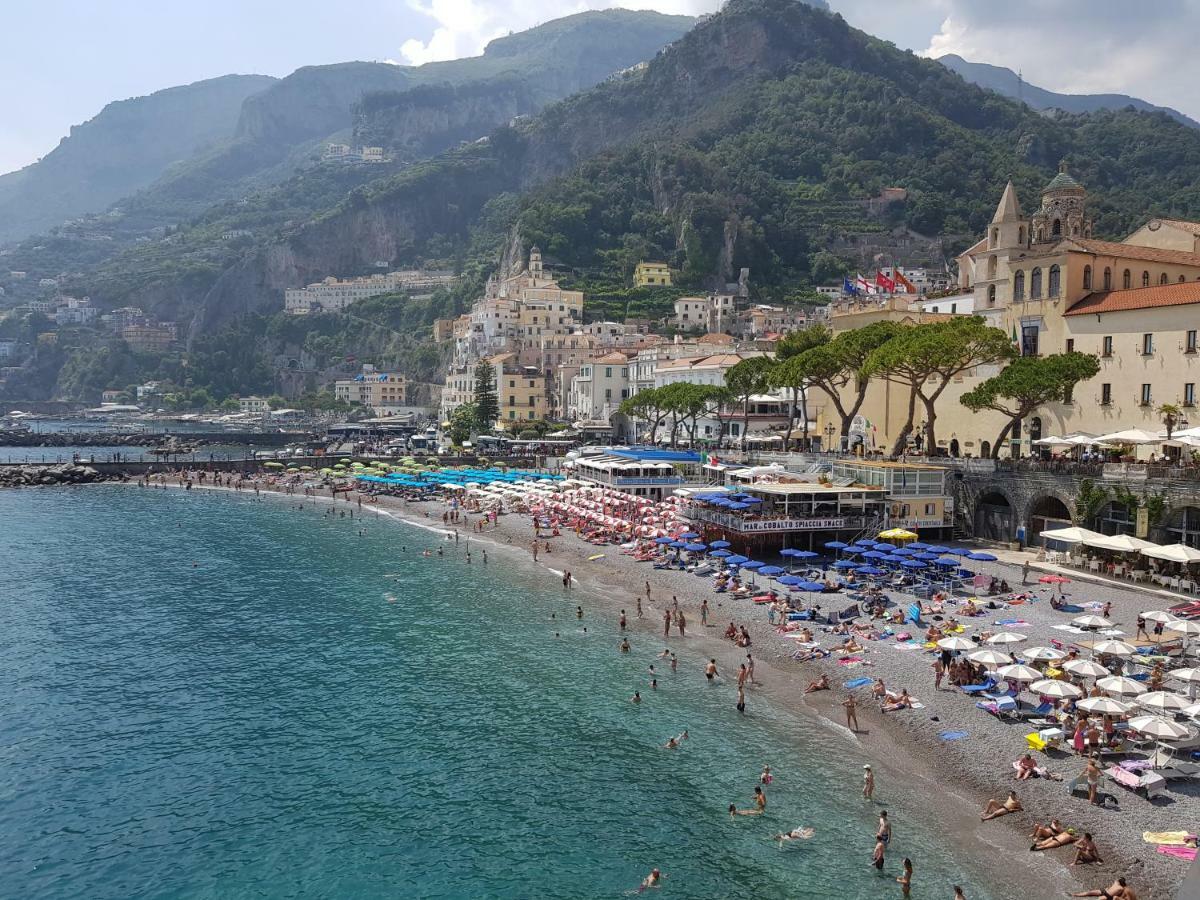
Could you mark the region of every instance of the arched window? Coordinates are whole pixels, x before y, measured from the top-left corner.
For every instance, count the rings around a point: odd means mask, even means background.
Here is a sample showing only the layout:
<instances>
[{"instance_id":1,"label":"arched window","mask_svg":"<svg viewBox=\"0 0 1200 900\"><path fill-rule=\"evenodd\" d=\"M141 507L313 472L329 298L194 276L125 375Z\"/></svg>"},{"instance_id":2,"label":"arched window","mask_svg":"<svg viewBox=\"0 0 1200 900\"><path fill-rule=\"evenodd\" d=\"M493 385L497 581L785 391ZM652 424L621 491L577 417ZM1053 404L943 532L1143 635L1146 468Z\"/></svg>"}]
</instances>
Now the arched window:
<instances>
[{"instance_id":1,"label":"arched window","mask_svg":"<svg viewBox=\"0 0 1200 900\"><path fill-rule=\"evenodd\" d=\"M1041 417L1035 416L1029 420L1028 432L1031 441L1036 441L1041 439L1043 426Z\"/></svg>"},{"instance_id":2,"label":"arched window","mask_svg":"<svg viewBox=\"0 0 1200 900\"><path fill-rule=\"evenodd\" d=\"M992 284L988 286L987 297L987 302L989 307L994 307L996 300L996 284Z\"/></svg>"},{"instance_id":3,"label":"arched window","mask_svg":"<svg viewBox=\"0 0 1200 900\"><path fill-rule=\"evenodd\" d=\"M1090 265L1084 266L1083 275L1083 288L1086 290L1091 290L1092 286L1092 270Z\"/></svg>"},{"instance_id":4,"label":"arched window","mask_svg":"<svg viewBox=\"0 0 1200 900\"><path fill-rule=\"evenodd\" d=\"M1183 283L1187 280L1186 279L1184 275L1180 275L1179 277L1178 275L1178 283Z\"/></svg>"},{"instance_id":5,"label":"arched window","mask_svg":"<svg viewBox=\"0 0 1200 900\"><path fill-rule=\"evenodd\" d=\"M1160 276L1159 283L1160 285L1164 285L1168 284L1168 277L1166 273L1162 273Z\"/></svg>"},{"instance_id":6,"label":"arched window","mask_svg":"<svg viewBox=\"0 0 1200 900\"><path fill-rule=\"evenodd\" d=\"M1123 289L1131 289L1131 272L1129 269L1125 269L1123 273Z\"/></svg>"},{"instance_id":7,"label":"arched window","mask_svg":"<svg viewBox=\"0 0 1200 900\"><path fill-rule=\"evenodd\" d=\"M1150 276L1149 272L1144 270L1142 274L1142 287L1146 287L1150 286Z\"/></svg>"},{"instance_id":8,"label":"arched window","mask_svg":"<svg viewBox=\"0 0 1200 900\"><path fill-rule=\"evenodd\" d=\"M1060 269L1058 265L1052 265L1049 270L1048 279L1048 296L1052 298L1059 296L1060 290Z\"/></svg>"},{"instance_id":9,"label":"arched window","mask_svg":"<svg viewBox=\"0 0 1200 900\"><path fill-rule=\"evenodd\" d=\"M1017 271L1014 276L1013 283L1013 299L1016 301L1023 301L1025 296L1025 273L1022 271Z\"/></svg>"},{"instance_id":10,"label":"arched window","mask_svg":"<svg viewBox=\"0 0 1200 900\"><path fill-rule=\"evenodd\" d=\"M1039 243L1044 241L1044 228L1039 226L1036 233L1036 241Z\"/></svg>"},{"instance_id":11,"label":"arched window","mask_svg":"<svg viewBox=\"0 0 1200 900\"><path fill-rule=\"evenodd\" d=\"M1030 299L1040 299L1042 295L1042 271L1040 267L1036 267L1031 271L1030 286L1030 291L1029 293Z\"/></svg>"},{"instance_id":12,"label":"arched window","mask_svg":"<svg viewBox=\"0 0 1200 900\"><path fill-rule=\"evenodd\" d=\"M987 270L989 279L995 279L997 275L997 257L993 255L989 257Z\"/></svg>"},{"instance_id":13,"label":"arched window","mask_svg":"<svg viewBox=\"0 0 1200 900\"><path fill-rule=\"evenodd\" d=\"M1105 267L1103 275L1103 290L1108 291L1112 290L1112 271L1110 267Z\"/></svg>"},{"instance_id":14,"label":"arched window","mask_svg":"<svg viewBox=\"0 0 1200 900\"><path fill-rule=\"evenodd\" d=\"M1058 237L1062 235L1062 229L1061 220L1055 219L1052 224L1052 237Z\"/></svg>"},{"instance_id":15,"label":"arched window","mask_svg":"<svg viewBox=\"0 0 1200 900\"><path fill-rule=\"evenodd\" d=\"M1023 225L1019 227L1018 236L1018 242L1021 246L1025 244L1025 229Z\"/></svg>"},{"instance_id":16,"label":"arched window","mask_svg":"<svg viewBox=\"0 0 1200 900\"><path fill-rule=\"evenodd\" d=\"M991 232L991 246L995 247L999 241L999 228L993 228Z\"/></svg>"}]
</instances>

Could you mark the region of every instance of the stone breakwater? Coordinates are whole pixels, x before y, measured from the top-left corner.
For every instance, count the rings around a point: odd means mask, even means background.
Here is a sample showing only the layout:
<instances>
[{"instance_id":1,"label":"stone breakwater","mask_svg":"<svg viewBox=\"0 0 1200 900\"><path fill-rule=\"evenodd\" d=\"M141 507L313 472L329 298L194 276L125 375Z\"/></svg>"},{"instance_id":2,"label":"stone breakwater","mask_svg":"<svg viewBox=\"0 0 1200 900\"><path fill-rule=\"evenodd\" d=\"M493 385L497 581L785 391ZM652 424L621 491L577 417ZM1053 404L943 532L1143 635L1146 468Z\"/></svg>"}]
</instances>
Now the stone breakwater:
<instances>
[{"instance_id":1,"label":"stone breakwater","mask_svg":"<svg viewBox=\"0 0 1200 900\"><path fill-rule=\"evenodd\" d=\"M0 467L0 487L44 486L72 484L85 484L125 480L123 475L102 473L89 466L68 464L46 466L30 465Z\"/></svg>"},{"instance_id":2,"label":"stone breakwater","mask_svg":"<svg viewBox=\"0 0 1200 900\"><path fill-rule=\"evenodd\" d=\"M0 446L35 447L112 446L161 447L179 445L190 447L213 444L257 446L282 446L289 443L306 442L318 439L316 434L289 432L169 432L122 433L104 432L91 433L71 432L41 432L8 430L0 429Z\"/></svg>"}]
</instances>

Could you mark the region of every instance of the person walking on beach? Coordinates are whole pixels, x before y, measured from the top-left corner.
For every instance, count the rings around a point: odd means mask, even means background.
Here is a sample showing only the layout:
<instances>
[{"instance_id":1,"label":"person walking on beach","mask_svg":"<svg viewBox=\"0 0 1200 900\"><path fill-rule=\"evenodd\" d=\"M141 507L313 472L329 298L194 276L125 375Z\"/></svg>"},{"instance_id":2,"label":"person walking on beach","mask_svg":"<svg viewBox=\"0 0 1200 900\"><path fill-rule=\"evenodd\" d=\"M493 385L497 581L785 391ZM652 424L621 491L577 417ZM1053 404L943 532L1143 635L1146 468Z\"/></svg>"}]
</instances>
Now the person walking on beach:
<instances>
[{"instance_id":1,"label":"person walking on beach","mask_svg":"<svg viewBox=\"0 0 1200 900\"><path fill-rule=\"evenodd\" d=\"M714 659L710 658L710 659L705 668L705 676L707 681L711 683L718 674L717 666Z\"/></svg>"},{"instance_id":2,"label":"person walking on beach","mask_svg":"<svg viewBox=\"0 0 1200 900\"><path fill-rule=\"evenodd\" d=\"M708 618L709 608L707 599L706 598L702 600L700 610L702 627L708 627Z\"/></svg>"},{"instance_id":3,"label":"person walking on beach","mask_svg":"<svg viewBox=\"0 0 1200 900\"><path fill-rule=\"evenodd\" d=\"M663 614L664 630L664 638L669 637L672 616L670 609L666 609Z\"/></svg>"},{"instance_id":4,"label":"person walking on beach","mask_svg":"<svg viewBox=\"0 0 1200 900\"><path fill-rule=\"evenodd\" d=\"M845 709L846 723L847 727L854 732L858 732L859 728L856 713L856 701L853 695L848 695L842 704Z\"/></svg>"},{"instance_id":5,"label":"person walking on beach","mask_svg":"<svg viewBox=\"0 0 1200 900\"><path fill-rule=\"evenodd\" d=\"M626 614L624 609L620 610L619 623L619 630L622 632L626 632L627 622Z\"/></svg>"},{"instance_id":6,"label":"person walking on beach","mask_svg":"<svg viewBox=\"0 0 1200 900\"><path fill-rule=\"evenodd\" d=\"M536 540L532 543L532 551L533 559L535 562L538 560L539 546Z\"/></svg>"},{"instance_id":7,"label":"person walking on beach","mask_svg":"<svg viewBox=\"0 0 1200 900\"><path fill-rule=\"evenodd\" d=\"M935 690L940 690L940 686L945 673L945 668L942 663L940 658L935 657L932 667L934 672L935 684Z\"/></svg>"},{"instance_id":8,"label":"person walking on beach","mask_svg":"<svg viewBox=\"0 0 1200 900\"><path fill-rule=\"evenodd\" d=\"M738 689L740 690L744 688L747 678L747 672L745 664L741 664L739 667L737 683Z\"/></svg>"},{"instance_id":9,"label":"person walking on beach","mask_svg":"<svg viewBox=\"0 0 1200 900\"><path fill-rule=\"evenodd\" d=\"M737 689L737 702L736 707L739 713L744 714L746 709L745 692L743 687L739 685Z\"/></svg>"},{"instance_id":10,"label":"person walking on beach","mask_svg":"<svg viewBox=\"0 0 1200 900\"><path fill-rule=\"evenodd\" d=\"M1022 585L1028 585L1028 578L1031 567L1031 565L1028 559L1025 559L1022 564Z\"/></svg>"},{"instance_id":11,"label":"person walking on beach","mask_svg":"<svg viewBox=\"0 0 1200 900\"><path fill-rule=\"evenodd\" d=\"M864 764L863 768L864 772L864 780L862 793L863 797L869 801L873 799L874 783L874 777L872 767L868 764Z\"/></svg>"},{"instance_id":12,"label":"person walking on beach","mask_svg":"<svg viewBox=\"0 0 1200 900\"><path fill-rule=\"evenodd\" d=\"M678 615L679 609L679 605L677 597L673 595L672 598L672 612Z\"/></svg>"},{"instance_id":13,"label":"person walking on beach","mask_svg":"<svg viewBox=\"0 0 1200 900\"><path fill-rule=\"evenodd\" d=\"M678 611L676 619L676 625L681 638L686 637L686 619L683 611Z\"/></svg>"},{"instance_id":14,"label":"person walking on beach","mask_svg":"<svg viewBox=\"0 0 1200 900\"><path fill-rule=\"evenodd\" d=\"M755 664L751 653L747 653L746 660L746 665L748 682L752 685L756 685L760 683L755 678Z\"/></svg>"},{"instance_id":15,"label":"person walking on beach","mask_svg":"<svg viewBox=\"0 0 1200 900\"><path fill-rule=\"evenodd\" d=\"M645 583L645 590L647 602L650 602L651 598L650 584L648 580Z\"/></svg>"},{"instance_id":16,"label":"person walking on beach","mask_svg":"<svg viewBox=\"0 0 1200 900\"><path fill-rule=\"evenodd\" d=\"M636 615L638 619L644 618L644 616L641 598L639 595L636 599Z\"/></svg>"}]
</instances>

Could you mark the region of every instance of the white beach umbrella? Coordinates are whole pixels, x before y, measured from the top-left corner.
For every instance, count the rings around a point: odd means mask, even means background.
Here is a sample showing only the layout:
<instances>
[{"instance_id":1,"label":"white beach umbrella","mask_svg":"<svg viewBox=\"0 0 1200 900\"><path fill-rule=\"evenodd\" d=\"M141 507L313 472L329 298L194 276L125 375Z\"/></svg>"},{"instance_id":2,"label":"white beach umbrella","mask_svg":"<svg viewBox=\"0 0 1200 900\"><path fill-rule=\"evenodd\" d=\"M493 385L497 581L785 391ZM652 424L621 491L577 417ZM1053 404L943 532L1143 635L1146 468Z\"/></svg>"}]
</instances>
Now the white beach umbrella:
<instances>
[{"instance_id":1,"label":"white beach umbrella","mask_svg":"<svg viewBox=\"0 0 1200 900\"><path fill-rule=\"evenodd\" d=\"M1140 539L1130 535L1112 535L1087 539L1082 542L1085 546L1119 552L1135 552L1160 546L1151 542Z\"/></svg>"},{"instance_id":2,"label":"white beach umbrella","mask_svg":"<svg viewBox=\"0 0 1200 900\"><path fill-rule=\"evenodd\" d=\"M1094 653L1105 655L1128 656L1135 654L1137 652L1137 648L1126 642L1115 640L1106 640L1095 643L1092 648Z\"/></svg>"},{"instance_id":3,"label":"white beach umbrella","mask_svg":"<svg viewBox=\"0 0 1200 900\"><path fill-rule=\"evenodd\" d=\"M1013 681L1027 682L1031 682L1039 680L1043 678L1043 673L1029 666L1017 664L1003 666L996 670L996 674L1003 678Z\"/></svg>"},{"instance_id":4,"label":"white beach umbrella","mask_svg":"<svg viewBox=\"0 0 1200 900\"><path fill-rule=\"evenodd\" d=\"M1084 677L1104 677L1111 674L1107 668L1089 659L1076 659L1064 663L1063 668L1072 674Z\"/></svg>"},{"instance_id":5,"label":"white beach umbrella","mask_svg":"<svg viewBox=\"0 0 1200 900\"><path fill-rule=\"evenodd\" d=\"M1083 691L1076 686L1067 682L1050 679L1044 679L1030 684L1030 691L1045 696L1061 699L1076 698L1083 695Z\"/></svg>"},{"instance_id":6,"label":"white beach umbrella","mask_svg":"<svg viewBox=\"0 0 1200 900\"><path fill-rule=\"evenodd\" d=\"M1166 623L1166 626L1172 630L1187 635L1193 635L1200 634L1200 622L1187 620L1173 619Z\"/></svg>"},{"instance_id":7,"label":"white beach umbrella","mask_svg":"<svg viewBox=\"0 0 1200 900\"><path fill-rule=\"evenodd\" d=\"M994 665L996 666L1012 664L1013 660L1008 654L989 648L985 648L968 653L967 658L972 661L988 666Z\"/></svg>"},{"instance_id":8,"label":"white beach umbrella","mask_svg":"<svg viewBox=\"0 0 1200 900\"><path fill-rule=\"evenodd\" d=\"M1045 660L1054 661L1062 659L1067 655L1063 652L1052 647L1037 646L1018 651L1020 656L1028 660Z\"/></svg>"},{"instance_id":9,"label":"white beach umbrella","mask_svg":"<svg viewBox=\"0 0 1200 900\"><path fill-rule=\"evenodd\" d=\"M1181 714L1192 719L1200 720L1200 702L1197 702L1181 711Z\"/></svg>"},{"instance_id":10,"label":"white beach umbrella","mask_svg":"<svg viewBox=\"0 0 1200 900\"><path fill-rule=\"evenodd\" d=\"M1076 526L1054 529L1040 532L1040 537L1064 543L1079 543L1087 539L1103 537L1101 533L1095 532L1088 529Z\"/></svg>"},{"instance_id":11,"label":"white beach umbrella","mask_svg":"<svg viewBox=\"0 0 1200 900\"><path fill-rule=\"evenodd\" d=\"M1147 444L1160 443L1163 439L1157 432L1153 432L1143 429L1134 428L1099 436L1096 440L1107 443L1120 444Z\"/></svg>"},{"instance_id":12,"label":"white beach umbrella","mask_svg":"<svg viewBox=\"0 0 1200 900\"><path fill-rule=\"evenodd\" d=\"M1081 628L1106 628L1111 627L1114 623L1103 617L1095 615L1083 615L1072 620L1072 624Z\"/></svg>"},{"instance_id":13,"label":"white beach umbrella","mask_svg":"<svg viewBox=\"0 0 1200 900\"><path fill-rule=\"evenodd\" d=\"M1196 684L1200 684L1200 667L1191 667L1170 671L1166 673L1166 677L1170 679Z\"/></svg>"},{"instance_id":14,"label":"white beach umbrella","mask_svg":"<svg viewBox=\"0 0 1200 900\"><path fill-rule=\"evenodd\" d=\"M1147 621L1167 623L1174 619L1173 615L1167 612L1158 610L1149 610L1141 613L1140 616Z\"/></svg>"},{"instance_id":15,"label":"white beach umbrella","mask_svg":"<svg viewBox=\"0 0 1200 900\"><path fill-rule=\"evenodd\" d=\"M1078 701L1076 706L1090 713L1116 715L1124 715L1131 709L1132 705L1107 697L1091 697Z\"/></svg>"},{"instance_id":16,"label":"white beach umbrella","mask_svg":"<svg viewBox=\"0 0 1200 900\"><path fill-rule=\"evenodd\" d=\"M1160 712L1174 712L1182 710L1189 706L1189 700L1181 695L1165 691L1153 691L1137 697L1135 702L1140 706Z\"/></svg>"},{"instance_id":17,"label":"white beach umbrella","mask_svg":"<svg viewBox=\"0 0 1200 900\"><path fill-rule=\"evenodd\" d=\"M1147 689L1145 685L1138 681L1124 676L1109 676L1109 677L1097 679L1096 685L1105 692L1126 695L1136 695L1146 693Z\"/></svg>"},{"instance_id":18,"label":"white beach umbrella","mask_svg":"<svg viewBox=\"0 0 1200 900\"><path fill-rule=\"evenodd\" d=\"M1027 640L1027 636L1022 634L1011 632L1000 632L987 639L985 643L993 645L999 645L1017 643Z\"/></svg>"},{"instance_id":19,"label":"white beach umbrella","mask_svg":"<svg viewBox=\"0 0 1200 900\"><path fill-rule=\"evenodd\" d=\"M1200 551L1184 544L1174 544L1141 550L1141 554L1146 556L1175 562L1188 563L1200 561Z\"/></svg>"},{"instance_id":20,"label":"white beach umbrella","mask_svg":"<svg viewBox=\"0 0 1200 900\"><path fill-rule=\"evenodd\" d=\"M1180 740L1190 737L1192 732L1185 726L1160 716L1150 715L1133 717L1129 722L1130 728L1143 734L1165 740Z\"/></svg>"},{"instance_id":21,"label":"white beach umbrella","mask_svg":"<svg viewBox=\"0 0 1200 900\"><path fill-rule=\"evenodd\" d=\"M953 636L938 640L936 645L942 649L956 651L977 649L978 645L975 642L967 638L959 636Z\"/></svg>"}]
</instances>

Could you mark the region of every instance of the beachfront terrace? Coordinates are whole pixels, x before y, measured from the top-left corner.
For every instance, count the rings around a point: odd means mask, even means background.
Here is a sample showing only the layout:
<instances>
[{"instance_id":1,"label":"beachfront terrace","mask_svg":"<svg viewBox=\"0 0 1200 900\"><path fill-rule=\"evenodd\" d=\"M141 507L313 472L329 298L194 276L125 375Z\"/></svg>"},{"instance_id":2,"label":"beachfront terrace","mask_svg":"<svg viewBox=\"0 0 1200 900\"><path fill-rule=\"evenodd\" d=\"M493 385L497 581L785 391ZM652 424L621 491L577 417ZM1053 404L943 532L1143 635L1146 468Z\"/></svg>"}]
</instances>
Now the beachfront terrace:
<instances>
[{"instance_id":1,"label":"beachfront terrace","mask_svg":"<svg viewBox=\"0 0 1200 900\"><path fill-rule=\"evenodd\" d=\"M815 482L758 483L739 486L737 493L722 495L701 492L694 495L683 514L700 526L708 526L738 537L755 535L781 537L793 532L803 532L811 536L821 532L839 533L849 531L858 532L884 519L887 494L881 489L861 486L838 486Z\"/></svg>"}]
</instances>

